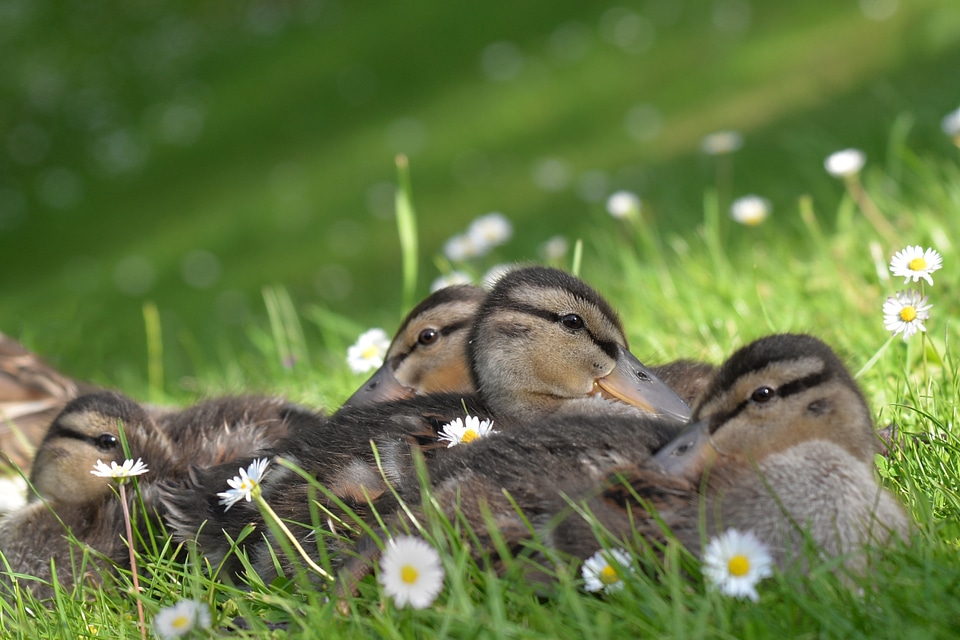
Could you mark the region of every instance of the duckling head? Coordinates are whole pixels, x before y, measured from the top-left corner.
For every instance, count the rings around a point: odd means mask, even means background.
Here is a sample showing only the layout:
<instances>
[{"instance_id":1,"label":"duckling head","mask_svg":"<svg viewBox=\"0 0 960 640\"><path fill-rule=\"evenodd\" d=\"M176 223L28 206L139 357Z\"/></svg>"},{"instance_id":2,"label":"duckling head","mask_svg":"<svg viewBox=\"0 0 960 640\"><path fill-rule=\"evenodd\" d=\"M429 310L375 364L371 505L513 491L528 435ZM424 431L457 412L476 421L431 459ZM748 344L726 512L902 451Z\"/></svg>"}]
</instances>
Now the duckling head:
<instances>
[{"instance_id":1,"label":"duckling head","mask_svg":"<svg viewBox=\"0 0 960 640\"><path fill-rule=\"evenodd\" d=\"M470 327L486 293L483 289L467 285L455 285L438 290L418 304L404 319L389 348L382 367L344 403L343 407L357 406L439 392L458 392L467 393L475 391L467 360L466 345Z\"/></svg>"},{"instance_id":2,"label":"duckling head","mask_svg":"<svg viewBox=\"0 0 960 640\"><path fill-rule=\"evenodd\" d=\"M597 396L629 404L644 412L685 420L689 417L689 409L679 396L630 353L621 322L613 309L598 293L580 280L560 270L540 267L514 269L499 279L480 308L471 332L468 350L476 387L495 412L530 418L574 407L580 412L601 407L598 403L590 407L576 401Z\"/></svg>"},{"instance_id":3,"label":"duckling head","mask_svg":"<svg viewBox=\"0 0 960 640\"><path fill-rule=\"evenodd\" d=\"M682 476L694 483L717 458L740 458L752 463L806 441L823 440L843 448L858 460L870 461L877 449L871 414L864 397L841 360L825 343L809 335L781 334L762 338L740 349L720 368L695 410L691 425L651 459L651 464L660 467L666 474Z\"/></svg>"},{"instance_id":4,"label":"duckling head","mask_svg":"<svg viewBox=\"0 0 960 640\"><path fill-rule=\"evenodd\" d=\"M101 495L109 490L109 480L91 474L97 461L122 463L127 458L142 458L153 475L162 474L175 457L170 443L141 406L129 398L114 392L98 392L80 396L69 403L53 422L38 449L31 473L30 481L37 494L47 499L63 503L79 503ZM125 454L123 444L124 437L130 455Z\"/></svg>"}]
</instances>

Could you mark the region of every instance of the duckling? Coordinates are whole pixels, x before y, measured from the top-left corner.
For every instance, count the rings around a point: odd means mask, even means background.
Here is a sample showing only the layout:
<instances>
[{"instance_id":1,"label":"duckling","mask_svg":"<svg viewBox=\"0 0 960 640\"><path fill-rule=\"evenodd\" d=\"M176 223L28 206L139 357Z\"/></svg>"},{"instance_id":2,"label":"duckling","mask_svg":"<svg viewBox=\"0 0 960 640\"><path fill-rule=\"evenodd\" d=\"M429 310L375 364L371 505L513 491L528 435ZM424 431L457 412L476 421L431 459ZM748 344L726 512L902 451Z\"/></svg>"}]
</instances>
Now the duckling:
<instances>
[{"instance_id":1,"label":"duckling","mask_svg":"<svg viewBox=\"0 0 960 640\"><path fill-rule=\"evenodd\" d=\"M613 535L628 541L637 530L648 538L663 539L664 533L636 497L655 507L658 516L682 544L698 556L702 555L706 539L730 528L750 530L769 547L775 562L783 569L804 566L803 542L809 536L824 557L839 558L844 566L856 573L866 570L865 546L882 546L896 537L907 541L912 526L900 502L878 484L872 462L879 446L871 414L863 395L841 361L827 345L813 336L785 334L762 338L739 350L720 368L696 409L690 426L647 461L618 471L596 489L571 491L572 495L590 496L586 506ZM544 528L544 536L553 546L586 559L598 546L588 524L577 516L570 516L554 529Z\"/></svg>"},{"instance_id":2,"label":"duckling","mask_svg":"<svg viewBox=\"0 0 960 640\"><path fill-rule=\"evenodd\" d=\"M125 436L131 458L142 458L150 471L140 479L140 492L153 530L159 529L162 506L156 484L183 477L191 465L209 466L275 445L286 434L289 421L304 413L320 421L321 416L280 398L242 397L218 398L178 412L155 412L116 392L96 392L71 401L51 425L39 447L30 478L34 494L29 505L0 522L0 551L15 558L20 571L48 579L50 558L63 568L76 550L63 538L67 528L80 541L109 561L123 565L126 560L126 546L120 539L124 522L109 480L90 474L97 460L120 463L127 458L121 442ZM32 544L32 530L45 541L43 547ZM70 574L58 576L62 582L70 581Z\"/></svg>"},{"instance_id":3,"label":"duckling","mask_svg":"<svg viewBox=\"0 0 960 640\"><path fill-rule=\"evenodd\" d=\"M42 439L51 421L69 401L81 393L94 389L93 385L74 380L57 371L14 339L0 333L0 455L0 466L6 466L6 457L24 472L28 472L36 448Z\"/></svg>"},{"instance_id":4,"label":"duckling","mask_svg":"<svg viewBox=\"0 0 960 640\"><path fill-rule=\"evenodd\" d=\"M477 394L446 393L341 410L320 426L307 419L274 454L294 461L349 505L360 510L392 486L415 484L411 450L419 447L429 456L440 456L445 446L437 441L441 427L466 413L493 419L497 429L544 429L548 421L568 415L588 415L638 420L651 412L682 420L690 414L686 404L630 354L620 321L607 302L582 281L559 270L533 267L510 271L498 281L481 306L470 333L469 360ZM167 501L168 523L178 539L196 540L203 554L217 563L231 550L224 531L234 540L245 525L261 521L256 505L241 502L225 512L215 496L250 458L211 469L195 471L187 485L173 488ZM261 495L287 522L311 522L311 488L301 477L281 467L265 476ZM272 556L261 538L250 538L246 550L263 577L275 574ZM330 520L328 527L338 534L342 531ZM380 467L370 445L371 441L376 445Z\"/></svg>"},{"instance_id":5,"label":"duckling","mask_svg":"<svg viewBox=\"0 0 960 640\"><path fill-rule=\"evenodd\" d=\"M681 420L689 418L689 407L672 390L631 354L621 321L609 303L586 283L558 269L528 267L510 271L499 279L478 313L469 341L471 369L478 392L495 417L505 416L523 422L562 412L571 414L624 412L629 415L654 414ZM619 405L610 405L609 400L621 401ZM633 405L634 411L625 410L625 405Z\"/></svg>"},{"instance_id":6,"label":"duckling","mask_svg":"<svg viewBox=\"0 0 960 640\"><path fill-rule=\"evenodd\" d=\"M170 442L142 407L125 396L111 392L98 392L81 396L69 402L53 422L39 446L30 482L37 495L25 506L0 520L0 551L11 569L0 583L17 580L40 597L52 596L51 560L57 568L56 579L67 588L73 583L80 556L88 553L83 578L98 582L115 566L126 566L128 560L121 506L107 479L91 474L97 461L122 463L127 457L122 444L125 438L130 458L141 458L149 468L140 485L145 512L130 506L138 516L137 527L144 534L149 523L155 530L160 528L158 496L154 489L155 481L176 474L175 452ZM68 533L84 544L82 548L69 541ZM13 574L34 576L36 580L14 578ZM134 495L130 493L127 500L134 505Z\"/></svg>"},{"instance_id":7,"label":"duckling","mask_svg":"<svg viewBox=\"0 0 960 640\"><path fill-rule=\"evenodd\" d=\"M429 296L412 309L398 328L385 357L383 366L343 404L342 409L420 395L445 392L468 393L475 391L470 374L466 353L466 344L472 322L486 294L482 288L467 285L456 285L440 289Z\"/></svg>"},{"instance_id":8,"label":"duckling","mask_svg":"<svg viewBox=\"0 0 960 640\"><path fill-rule=\"evenodd\" d=\"M90 474L97 461L122 463L126 458L122 445L121 428L132 457L146 457L154 474L170 471L176 457L172 443L141 405L117 392L102 391L80 396L70 402L51 424L38 449L29 481L35 495L55 503L78 503L110 493L108 480Z\"/></svg>"}]
</instances>

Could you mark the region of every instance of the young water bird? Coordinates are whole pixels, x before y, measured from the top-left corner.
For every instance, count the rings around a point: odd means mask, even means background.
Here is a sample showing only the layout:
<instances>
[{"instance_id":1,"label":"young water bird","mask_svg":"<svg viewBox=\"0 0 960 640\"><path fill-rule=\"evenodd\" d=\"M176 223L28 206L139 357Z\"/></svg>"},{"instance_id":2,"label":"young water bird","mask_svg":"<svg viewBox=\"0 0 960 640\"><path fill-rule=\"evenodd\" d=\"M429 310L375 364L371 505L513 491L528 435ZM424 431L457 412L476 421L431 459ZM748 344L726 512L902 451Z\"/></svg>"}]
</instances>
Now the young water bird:
<instances>
[{"instance_id":1,"label":"young water bird","mask_svg":"<svg viewBox=\"0 0 960 640\"><path fill-rule=\"evenodd\" d=\"M146 461L149 470L139 485L145 510L135 508L134 492L128 492L129 507L137 514L137 530L145 535L148 525L159 531L159 502L152 481L173 476L177 469L176 454L169 440L140 405L112 391L82 395L68 404L52 423L38 449L30 481L37 495L25 506L0 520L0 551L11 569L0 581L6 588L14 580L41 597L52 596L51 560L56 568L56 580L68 588L78 577L98 582L115 566L127 566L128 559L121 505L111 486L111 480L91 474L97 462L122 464L127 457L122 443L125 439L130 458ZM14 579L13 574L33 576L35 580L19 577ZM67 535L72 535L81 545L71 542Z\"/></svg>"},{"instance_id":2,"label":"young water bird","mask_svg":"<svg viewBox=\"0 0 960 640\"><path fill-rule=\"evenodd\" d=\"M342 410L319 426L309 421L274 454L292 460L350 506L360 510L392 487L415 485L411 450L418 447L429 456L441 457L445 447L437 438L441 427L466 413L492 419L497 430L545 430L551 420L569 416L618 417L627 422L655 414L683 420L690 411L678 396L630 354L620 321L607 302L582 281L558 270L534 267L511 271L497 282L478 312L470 334L469 357L477 394L447 393ZM216 495L227 487L227 481L250 462L249 458L208 470L196 470L188 484L171 490L168 501L169 523L179 539L196 539L202 552L215 563L225 559L231 548L224 531L234 540L246 524L262 522L255 503L238 503L225 512ZM311 523L311 485L292 472L275 466L262 483L262 497L287 521ZM251 536L244 548L266 580L275 573L271 551L260 536ZM330 517L326 526L338 534L344 530ZM314 532L310 526L300 529L302 535L312 539ZM320 502L337 511L327 499Z\"/></svg>"},{"instance_id":3,"label":"young water bird","mask_svg":"<svg viewBox=\"0 0 960 640\"><path fill-rule=\"evenodd\" d=\"M35 576L49 583L51 559L60 569L56 577L64 585L72 584L71 559L82 551L66 539L68 533L95 552L90 561L90 578L99 579L111 565L127 566L127 553L121 507L111 485L112 480L90 474L97 462L122 464L124 460L142 458L150 471L138 479L141 502L128 495L131 510L138 514L142 538L148 527L160 532L163 507L159 499L158 482L180 480L192 466L208 467L233 458L272 447L288 434L289 423L304 414L320 421L323 417L280 398L248 396L219 398L179 411L151 411L119 393L103 391L80 396L69 403L52 423L38 449L30 477L33 493L27 506L0 521L0 549L16 572ZM49 587L40 581L32 586L40 593L49 594Z\"/></svg>"},{"instance_id":4,"label":"young water bird","mask_svg":"<svg viewBox=\"0 0 960 640\"><path fill-rule=\"evenodd\" d=\"M911 526L902 505L876 481L873 459L879 447L871 414L863 395L841 361L827 345L812 336L784 334L765 337L739 350L721 367L695 411L692 425L646 462L622 469L594 487L567 485L570 495L587 498L587 509L623 544L638 532L650 539L664 540L663 528L648 513L649 506L682 544L699 557L707 540L727 529L750 530L769 547L773 559L783 569L805 566L804 541L810 539L825 558L839 558L844 566L858 574L867 567L866 547L881 546L897 537L907 541ZM550 545L584 559L599 548L589 523L569 510L561 499L555 501L540 533ZM545 523L563 511L569 515L558 525Z\"/></svg>"}]
</instances>

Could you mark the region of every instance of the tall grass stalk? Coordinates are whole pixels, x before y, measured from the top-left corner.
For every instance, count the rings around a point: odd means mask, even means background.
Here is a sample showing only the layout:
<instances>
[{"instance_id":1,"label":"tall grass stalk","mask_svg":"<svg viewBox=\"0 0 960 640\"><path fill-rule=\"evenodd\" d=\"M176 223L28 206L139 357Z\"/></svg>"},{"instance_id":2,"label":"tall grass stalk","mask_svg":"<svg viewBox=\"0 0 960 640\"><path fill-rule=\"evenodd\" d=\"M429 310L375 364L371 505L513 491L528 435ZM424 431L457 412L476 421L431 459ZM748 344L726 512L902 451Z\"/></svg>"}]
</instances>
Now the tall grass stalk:
<instances>
[{"instance_id":1,"label":"tall grass stalk","mask_svg":"<svg viewBox=\"0 0 960 640\"><path fill-rule=\"evenodd\" d=\"M143 304L143 313L146 335L149 390L149 396L152 402L160 402L163 398L164 375L163 360L163 342L161 322L156 304L150 300Z\"/></svg>"},{"instance_id":2,"label":"tall grass stalk","mask_svg":"<svg viewBox=\"0 0 960 640\"><path fill-rule=\"evenodd\" d=\"M416 216L413 204L408 156L401 154L396 157L396 164L398 176L398 188L396 194L396 218L402 258L402 272L403 290L401 316L413 307L416 290L419 255L418 254L417 225Z\"/></svg>"}]
</instances>

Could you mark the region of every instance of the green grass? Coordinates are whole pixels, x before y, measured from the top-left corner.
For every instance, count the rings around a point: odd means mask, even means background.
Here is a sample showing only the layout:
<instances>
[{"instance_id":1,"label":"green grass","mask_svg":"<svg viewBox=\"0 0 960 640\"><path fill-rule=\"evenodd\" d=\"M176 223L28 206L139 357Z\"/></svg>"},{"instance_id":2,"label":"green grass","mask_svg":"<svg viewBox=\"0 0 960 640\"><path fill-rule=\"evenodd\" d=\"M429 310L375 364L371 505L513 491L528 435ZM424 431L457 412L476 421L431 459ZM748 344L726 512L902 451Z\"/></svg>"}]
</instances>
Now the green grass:
<instances>
[{"instance_id":1,"label":"green grass","mask_svg":"<svg viewBox=\"0 0 960 640\"><path fill-rule=\"evenodd\" d=\"M662 560L641 552L624 593L601 598L581 591L575 570L558 569L554 585L546 589L526 579L523 559L511 563L499 578L470 559L462 523L450 523L428 509L424 532L441 550L448 577L437 604L425 611L397 610L383 599L375 582L365 582L343 616L321 591L300 579L266 585L254 578L243 590L206 578L196 565L174 563L170 546L141 555L143 596L148 616L186 596L213 603L215 624L228 626L241 615L251 629L236 630L236 637L358 637L616 637L647 635L662 637L946 637L960 624L960 608L950 596L960 584L960 564L955 557L960 536L960 454L956 354L960 250L948 239L960 237L960 166L956 156L918 158L906 147L891 151L900 169L898 182L879 168L866 172L865 187L908 243L937 246L945 262L927 291L934 305L926 336L891 340L883 328L880 305L903 284L883 275L888 256L901 247L882 246L881 265L875 264L869 246L882 241L852 203L843 198L835 215L818 214L815 232L792 237L778 232L800 209L779 210L761 227L742 227L715 210L713 191L706 192L703 220L691 234L666 234L606 217L585 244L583 272L622 312L636 351L650 362L681 356L719 361L735 347L764 334L779 331L811 331L836 347L859 377L881 425L894 421L911 435L890 459L878 458L878 474L914 515L918 530L909 544L882 551L869 573L849 589L832 572L832 565L816 563L809 575L780 574L762 583L760 603L731 600L704 588L693 560L673 548ZM55 606L47 607L26 596L0 603L0 624L11 637L137 637L135 612L126 575L118 585L59 594ZM273 331L260 335L240 361L267 368L264 378L293 380L289 394L296 398L336 395L347 383L314 369L292 373L272 363L290 352L340 358L335 339L306 353L296 325L306 323L275 289L269 294ZM324 335L343 333L329 317Z\"/></svg>"},{"instance_id":2,"label":"green grass","mask_svg":"<svg viewBox=\"0 0 960 640\"><path fill-rule=\"evenodd\" d=\"M890 459L878 459L878 472L919 523L911 545L886 551L858 591L845 588L825 567L807 576L777 576L762 584L759 604L730 601L683 577L690 560L675 554L632 577L624 594L606 599L582 593L573 574L562 572L548 598L524 578L521 564L499 579L475 565L445 523L432 517L429 532L443 549L448 582L436 606L423 612L395 611L368 582L343 617L319 591L280 584L235 588L173 561L169 547L140 555L147 617L186 596L212 602L217 626L241 614L253 628L236 637L264 637L271 622L289 623L276 637L719 637L947 637L959 626L960 446L957 338L960 309L960 154L938 130L940 116L958 106L955 71L960 65L960 12L948 1L912 0L887 22L866 22L853 4L755 2L753 27L740 36L718 34L710 25L710 3L691 1L677 24L660 26L653 50L634 57L601 40L594 29L604 9L573 2L551 3L550 12L505 2L455 8L445 3L324 6L312 23L306 8L276 37L244 33L239 9L170 4L167 15L195 20L206 37L156 84L102 61L127 31L139 33L161 25L161 15L88 13L111 30L72 30L71 50L59 46L70 14L39 3L30 25L2 36L0 46L16 72L0 80L6 106L0 110L0 130L9 131L23 113L50 130L56 144L41 166L2 164L0 186L26 194L30 214L0 235L4 274L0 326L75 374L115 386L143 400L183 402L239 389L277 392L311 405L337 406L361 381L344 366L345 347L368 326L395 327L405 285L396 222L367 215L366 193L378 181L396 181L395 148L385 140L391 122L413 115L429 128L428 146L411 154L410 174L418 227L418 296L437 272L441 243L481 213L500 208L516 223L516 238L487 261L470 265L478 274L496 261L535 259L537 244L558 232L583 242L581 274L621 311L635 353L649 363L685 356L718 362L750 339L776 331L808 331L834 346L858 376L881 426L894 421L913 437ZM129 118L198 80L207 117L203 133L190 148L154 143L148 163L133 175L110 177L95 168L66 108L45 112L27 104L21 79L52 59L60 65L71 91L99 76ZM904 242L938 248L946 264L927 291L934 306L925 339L889 340L879 309L903 283L884 276L885 262L900 246L885 245L821 162L827 153L853 144L870 155L863 184ZM140 637L126 575L118 585L60 593L53 607L24 596L0 600L0 629L11 638ZM645 201L642 225L613 220L598 203L579 200L572 185L557 193L536 189L529 179L530 166L545 155L564 159L576 177L596 168L610 176L610 187L636 189ZM71 166L86 180L83 200L65 212L43 205L34 192L39 175L51 166ZM477 70L479 52L497 39L515 42L533 61L513 83L490 83ZM744 131L747 145L733 157L733 183L716 183L714 162L696 149L701 135L725 127ZM178 275L181 256L197 247L215 252L225 271L212 290L189 289ZM144 295L124 296L111 284L114 265L132 253L152 260L158 280ZM567 64L548 55L548 34L571 20L587 26L591 45L583 59ZM738 227L726 214L731 198L751 191L773 200L774 216L757 228ZM623 115L641 101L657 105L665 122L658 138L642 144L624 134ZM338 73L361 63L377 74L377 99L352 105L337 93ZM488 171L458 182L451 164L464 150L482 151ZM314 283L319 269L337 264L354 284L345 295ZM232 303L246 315L221 314ZM361 234L336 222L356 222ZM880 243L879 266L870 244Z\"/></svg>"}]
</instances>

